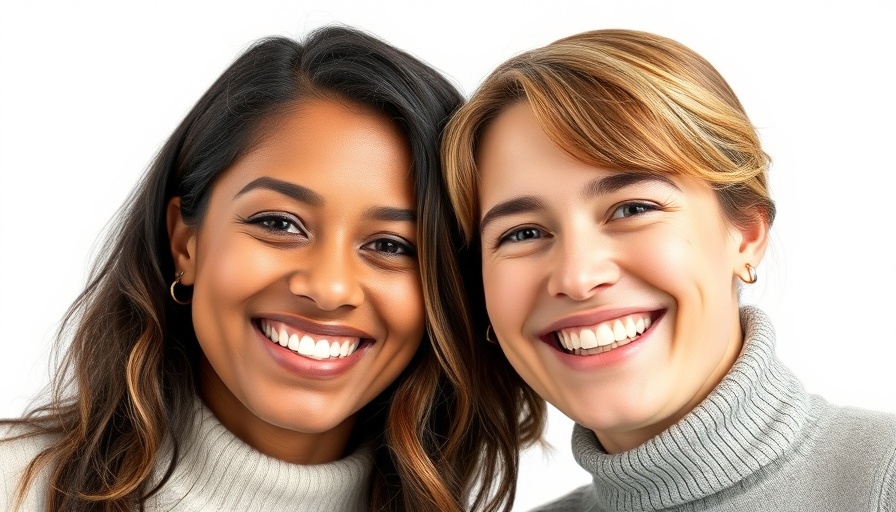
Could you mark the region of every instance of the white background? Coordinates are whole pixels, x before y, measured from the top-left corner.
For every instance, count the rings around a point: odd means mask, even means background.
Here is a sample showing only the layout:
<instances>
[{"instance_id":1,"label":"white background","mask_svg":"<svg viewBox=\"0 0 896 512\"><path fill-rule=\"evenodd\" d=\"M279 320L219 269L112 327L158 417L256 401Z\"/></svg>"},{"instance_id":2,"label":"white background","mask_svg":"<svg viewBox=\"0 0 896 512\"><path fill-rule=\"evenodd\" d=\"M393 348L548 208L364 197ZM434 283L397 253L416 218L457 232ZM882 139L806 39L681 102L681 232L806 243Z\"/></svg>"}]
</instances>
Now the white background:
<instances>
[{"instance_id":1,"label":"white background","mask_svg":"<svg viewBox=\"0 0 896 512\"><path fill-rule=\"evenodd\" d=\"M341 22L364 28L433 64L468 94L493 67L514 54L587 29L623 27L651 31L677 39L711 60L737 92L773 160L770 183L779 208L771 252L759 269L759 281L744 298L765 308L776 322L780 354L810 388L833 402L896 412L895 370L896 257L893 251L896 184L896 88L892 74L896 44L894 16L884 2L782 2L509 1L391 2L341 1L147 2L139 6L92 1L0 2L0 416L17 416L48 380L53 333L64 311L82 287L97 239L158 148L203 91L252 40L271 34L298 36L324 23ZM524 510L589 480L569 454L570 421L552 410L548 439L555 449L525 452L516 510Z\"/></svg>"}]
</instances>

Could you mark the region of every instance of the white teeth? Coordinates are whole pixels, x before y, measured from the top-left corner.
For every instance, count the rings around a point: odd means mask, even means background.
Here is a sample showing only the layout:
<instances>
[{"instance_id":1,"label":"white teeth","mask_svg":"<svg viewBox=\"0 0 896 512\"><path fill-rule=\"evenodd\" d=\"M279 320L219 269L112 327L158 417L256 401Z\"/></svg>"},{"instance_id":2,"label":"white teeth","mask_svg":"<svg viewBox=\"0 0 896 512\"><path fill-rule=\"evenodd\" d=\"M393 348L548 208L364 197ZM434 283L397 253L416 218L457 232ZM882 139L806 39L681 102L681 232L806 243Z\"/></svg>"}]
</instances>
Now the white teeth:
<instances>
[{"instance_id":1,"label":"white teeth","mask_svg":"<svg viewBox=\"0 0 896 512\"><path fill-rule=\"evenodd\" d=\"M267 321L261 321L260 326L261 331L273 342L277 343L286 348L303 356L318 359L325 359L345 357L354 353L360 343L359 338L338 340L316 339L306 334L295 333L289 334L283 326L279 330Z\"/></svg>"},{"instance_id":2,"label":"white teeth","mask_svg":"<svg viewBox=\"0 0 896 512\"><path fill-rule=\"evenodd\" d=\"M594 348L598 346L598 340L596 337L594 332L589 329L583 329L580 334L581 349L587 349Z\"/></svg>"},{"instance_id":3,"label":"white teeth","mask_svg":"<svg viewBox=\"0 0 896 512\"><path fill-rule=\"evenodd\" d=\"M300 340L299 345L296 351L302 355L309 356L313 356L316 343L310 336L304 335Z\"/></svg>"},{"instance_id":4,"label":"white teeth","mask_svg":"<svg viewBox=\"0 0 896 512\"><path fill-rule=\"evenodd\" d=\"M625 318L624 323L625 324L626 336L629 338L634 338L638 333L636 326L634 321L633 321L631 316Z\"/></svg>"},{"instance_id":5,"label":"white teeth","mask_svg":"<svg viewBox=\"0 0 896 512\"><path fill-rule=\"evenodd\" d=\"M609 345L615 341L615 336L612 329L608 323L603 323L598 325L596 334L599 346L604 346Z\"/></svg>"},{"instance_id":6,"label":"white teeth","mask_svg":"<svg viewBox=\"0 0 896 512\"><path fill-rule=\"evenodd\" d=\"M317 341L313 355L313 357L320 359L328 358L330 353L328 340L322 339Z\"/></svg>"},{"instance_id":7,"label":"white teeth","mask_svg":"<svg viewBox=\"0 0 896 512\"><path fill-rule=\"evenodd\" d=\"M613 349L627 344L648 329L651 323L650 315L644 314L634 314L604 322L587 328L570 328L556 331L556 335L560 345L567 350L576 354L591 353L586 351L600 347L599 352Z\"/></svg>"},{"instance_id":8,"label":"white teeth","mask_svg":"<svg viewBox=\"0 0 896 512\"><path fill-rule=\"evenodd\" d=\"M288 345L287 345L289 349L293 351L297 351L299 347L300 343L299 338L297 334L292 334L289 338Z\"/></svg>"},{"instance_id":9,"label":"white teeth","mask_svg":"<svg viewBox=\"0 0 896 512\"><path fill-rule=\"evenodd\" d=\"M573 331L569 336L571 343L567 346L571 346L574 349L578 349L582 348L581 340L579 334Z\"/></svg>"},{"instance_id":10,"label":"white teeth","mask_svg":"<svg viewBox=\"0 0 896 512\"><path fill-rule=\"evenodd\" d=\"M614 341L622 341L628 337L625 328L621 320L616 320L613 324Z\"/></svg>"}]
</instances>

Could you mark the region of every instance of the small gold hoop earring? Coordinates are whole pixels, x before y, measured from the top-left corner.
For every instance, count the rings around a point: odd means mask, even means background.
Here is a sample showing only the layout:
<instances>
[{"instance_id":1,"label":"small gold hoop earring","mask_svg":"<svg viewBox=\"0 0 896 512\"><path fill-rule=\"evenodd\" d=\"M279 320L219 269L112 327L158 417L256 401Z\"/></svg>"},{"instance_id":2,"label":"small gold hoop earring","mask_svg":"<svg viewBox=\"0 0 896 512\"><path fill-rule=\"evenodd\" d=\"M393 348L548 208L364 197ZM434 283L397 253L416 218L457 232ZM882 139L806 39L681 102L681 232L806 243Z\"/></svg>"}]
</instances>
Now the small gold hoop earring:
<instances>
[{"instance_id":1,"label":"small gold hoop earring","mask_svg":"<svg viewBox=\"0 0 896 512\"><path fill-rule=\"evenodd\" d=\"M487 326L486 333L486 341L492 344L498 344L496 339L492 339L491 335L492 331L492 328L490 324Z\"/></svg>"},{"instance_id":2,"label":"small gold hoop earring","mask_svg":"<svg viewBox=\"0 0 896 512\"><path fill-rule=\"evenodd\" d=\"M743 279L745 278L739 276L742 281L747 284L753 284L757 281L758 277L756 270L751 264L747 263L746 262L745 266L747 270L749 277L748 279Z\"/></svg>"},{"instance_id":3,"label":"small gold hoop earring","mask_svg":"<svg viewBox=\"0 0 896 512\"><path fill-rule=\"evenodd\" d=\"M176 295L175 291L175 287L180 284L180 280L184 273L183 271L177 273L175 278L170 287L170 294L172 298L177 304L184 305L188 305L192 302L192 298L185 301L180 300Z\"/></svg>"}]
</instances>

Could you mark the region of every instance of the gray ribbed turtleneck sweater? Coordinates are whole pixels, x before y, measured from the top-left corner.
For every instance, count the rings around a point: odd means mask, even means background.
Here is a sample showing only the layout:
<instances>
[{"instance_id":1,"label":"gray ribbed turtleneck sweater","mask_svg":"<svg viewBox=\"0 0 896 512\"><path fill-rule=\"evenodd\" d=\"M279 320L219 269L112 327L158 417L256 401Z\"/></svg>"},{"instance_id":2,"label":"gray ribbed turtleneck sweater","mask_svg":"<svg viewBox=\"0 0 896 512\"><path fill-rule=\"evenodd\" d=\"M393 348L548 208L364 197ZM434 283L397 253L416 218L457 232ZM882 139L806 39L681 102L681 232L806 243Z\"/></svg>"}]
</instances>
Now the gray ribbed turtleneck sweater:
<instances>
[{"instance_id":1,"label":"gray ribbed turtleneck sweater","mask_svg":"<svg viewBox=\"0 0 896 512\"><path fill-rule=\"evenodd\" d=\"M576 461L593 476L593 482L536 511L644 511L661 510L698 511L896 511L896 419L893 415L831 405L818 396L810 395L774 354L774 333L768 318L758 309L747 307L740 310L746 345L729 373L701 404L669 429L634 450L612 455L606 453L591 430L576 424L571 441Z\"/></svg>"},{"instance_id":2,"label":"gray ribbed turtleneck sweater","mask_svg":"<svg viewBox=\"0 0 896 512\"><path fill-rule=\"evenodd\" d=\"M346 458L331 463L316 465L300 465L287 463L264 455L244 443L227 430L205 406L199 405L197 427L181 440L182 456L171 478L147 504L146 511L210 512L233 511L290 511L325 512L362 511L367 509L367 486L372 466L373 454L369 448L360 449ZM41 449L46 448L49 440L44 436L0 443L0 510L10 510L23 469ZM21 511L44 511L44 498L48 484L46 470L31 487ZM165 469L159 466L155 474L160 477ZM8 432L0 432L0 438L6 437Z\"/></svg>"}]
</instances>

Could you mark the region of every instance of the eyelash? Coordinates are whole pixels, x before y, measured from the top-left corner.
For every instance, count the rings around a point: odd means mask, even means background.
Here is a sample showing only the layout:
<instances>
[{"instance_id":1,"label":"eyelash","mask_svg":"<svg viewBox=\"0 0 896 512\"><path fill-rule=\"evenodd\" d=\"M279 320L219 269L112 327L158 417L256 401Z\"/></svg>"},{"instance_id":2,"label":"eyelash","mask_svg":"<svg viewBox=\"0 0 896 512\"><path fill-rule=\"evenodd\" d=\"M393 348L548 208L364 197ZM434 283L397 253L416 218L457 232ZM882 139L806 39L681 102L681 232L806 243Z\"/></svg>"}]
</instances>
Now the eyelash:
<instances>
[{"instance_id":1,"label":"eyelash","mask_svg":"<svg viewBox=\"0 0 896 512\"><path fill-rule=\"evenodd\" d=\"M274 234L301 235L307 237L307 232L302 224L300 220L290 215L270 213L261 213L246 219L240 219L246 224L258 226L267 232ZM271 222L284 223L290 225L285 228L272 227ZM294 227L297 232L291 232L289 227Z\"/></svg>"},{"instance_id":2,"label":"eyelash","mask_svg":"<svg viewBox=\"0 0 896 512\"><path fill-rule=\"evenodd\" d=\"M543 237L542 230L536 227L530 226L520 226L522 227L515 228L501 236L497 242L496 247L500 246L506 243L522 243L531 240L539 239ZM533 232L537 234L537 236L527 238L520 240L514 238L528 231Z\"/></svg>"},{"instance_id":3,"label":"eyelash","mask_svg":"<svg viewBox=\"0 0 896 512\"><path fill-rule=\"evenodd\" d=\"M641 201L633 201L621 204L613 209L610 219L613 220L632 217L658 210L662 207L654 203ZM644 209L642 211L629 215L617 216L617 212L619 212L626 208L634 208L632 207Z\"/></svg>"},{"instance_id":4,"label":"eyelash","mask_svg":"<svg viewBox=\"0 0 896 512\"><path fill-rule=\"evenodd\" d=\"M641 201L633 201L621 204L612 210L609 220L618 220L637 216L661 209L661 206L654 203ZM495 245L496 248L507 243L521 243L532 240L543 238L545 234L542 229L532 226L522 226L510 230L500 237ZM627 215L617 215L627 208L637 208L641 211ZM519 236L528 231L535 235L524 239L518 239Z\"/></svg>"},{"instance_id":5,"label":"eyelash","mask_svg":"<svg viewBox=\"0 0 896 512\"><path fill-rule=\"evenodd\" d=\"M389 258L400 257L406 257L415 258L417 254L414 246L406 241L392 238L380 238L368 243L363 246L364 247L384 255ZM396 250L395 252L375 248L379 244L393 244Z\"/></svg>"},{"instance_id":6,"label":"eyelash","mask_svg":"<svg viewBox=\"0 0 896 512\"><path fill-rule=\"evenodd\" d=\"M240 218L245 224L257 226L269 233L276 235L299 235L307 237L307 231L299 220L291 215L272 213L263 213L247 218ZM379 238L364 245L363 247L391 258L396 257L410 257L414 259L417 255L416 248L410 243L402 239L388 238ZM388 249L383 248L382 244L392 244L393 246ZM280 223L280 227L271 227L273 222ZM290 231L291 227L295 228L295 232ZM282 226L287 223L287 227Z\"/></svg>"}]
</instances>

